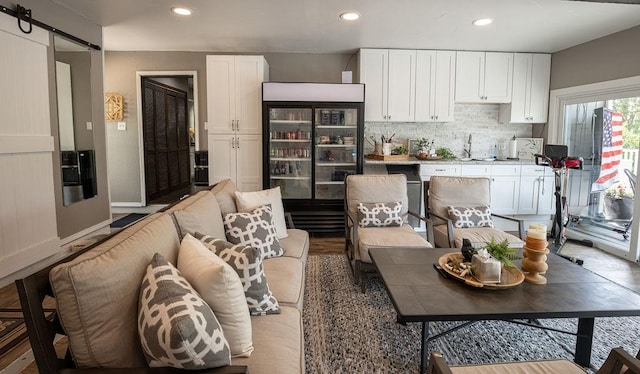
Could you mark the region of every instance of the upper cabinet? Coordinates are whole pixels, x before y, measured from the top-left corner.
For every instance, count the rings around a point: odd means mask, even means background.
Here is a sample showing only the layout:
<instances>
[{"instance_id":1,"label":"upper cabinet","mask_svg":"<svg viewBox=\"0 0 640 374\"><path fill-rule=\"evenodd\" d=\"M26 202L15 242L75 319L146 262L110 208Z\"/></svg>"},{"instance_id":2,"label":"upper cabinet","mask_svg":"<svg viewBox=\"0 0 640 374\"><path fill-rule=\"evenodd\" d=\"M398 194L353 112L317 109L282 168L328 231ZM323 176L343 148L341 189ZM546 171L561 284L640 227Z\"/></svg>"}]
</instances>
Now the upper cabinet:
<instances>
[{"instance_id":1,"label":"upper cabinet","mask_svg":"<svg viewBox=\"0 0 640 374\"><path fill-rule=\"evenodd\" d=\"M500 113L499 122L504 123L545 123L547 119L549 92L551 56L547 54L515 53L514 58L513 85L513 91L511 104L502 106Z\"/></svg>"},{"instance_id":2,"label":"upper cabinet","mask_svg":"<svg viewBox=\"0 0 640 374\"><path fill-rule=\"evenodd\" d=\"M513 53L485 52L478 52L458 51L456 58L456 70L455 101L467 103L507 103L511 101L512 94L513 76Z\"/></svg>"},{"instance_id":3,"label":"upper cabinet","mask_svg":"<svg viewBox=\"0 0 640 374\"><path fill-rule=\"evenodd\" d=\"M246 56L210 55L206 57L207 71L207 103L209 132L221 134L260 134L262 126L261 99L261 82L268 80L268 65L263 56Z\"/></svg>"},{"instance_id":4,"label":"upper cabinet","mask_svg":"<svg viewBox=\"0 0 640 374\"><path fill-rule=\"evenodd\" d=\"M414 121L415 111L415 96L416 50L365 49L361 49L359 63L360 83L365 83L365 121Z\"/></svg>"},{"instance_id":5,"label":"upper cabinet","mask_svg":"<svg viewBox=\"0 0 640 374\"><path fill-rule=\"evenodd\" d=\"M415 96L415 121L424 122L449 122L454 120L454 92L456 72L456 51L441 51L419 50L417 52Z\"/></svg>"}]
</instances>

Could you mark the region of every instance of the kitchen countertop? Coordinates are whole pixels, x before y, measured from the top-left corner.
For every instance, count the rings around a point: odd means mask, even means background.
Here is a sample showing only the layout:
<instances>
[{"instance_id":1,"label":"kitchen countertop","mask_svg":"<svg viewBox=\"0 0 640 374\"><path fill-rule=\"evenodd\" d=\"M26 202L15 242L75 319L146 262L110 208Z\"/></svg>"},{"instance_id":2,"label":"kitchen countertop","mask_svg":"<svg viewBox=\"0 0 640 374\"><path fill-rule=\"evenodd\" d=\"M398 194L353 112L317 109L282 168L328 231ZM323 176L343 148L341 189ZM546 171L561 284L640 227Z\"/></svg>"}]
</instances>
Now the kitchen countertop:
<instances>
[{"instance_id":1,"label":"kitchen countertop","mask_svg":"<svg viewBox=\"0 0 640 374\"><path fill-rule=\"evenodd\" d=\"M393 160L373 160L365 158L364 163L370 165L384 165L389 164L402 165L425 164L437 163L438 164L458 164L479 165L490 164L507 165L511 164L522 165L531 165L535 164L535 160L504 160L486 161L480 160L462 161L459 159L447 160L443 159L437 160L420 160L412 156L410 156L408 160L403 160L399 161Z\"/></svg>"}]
</instances>

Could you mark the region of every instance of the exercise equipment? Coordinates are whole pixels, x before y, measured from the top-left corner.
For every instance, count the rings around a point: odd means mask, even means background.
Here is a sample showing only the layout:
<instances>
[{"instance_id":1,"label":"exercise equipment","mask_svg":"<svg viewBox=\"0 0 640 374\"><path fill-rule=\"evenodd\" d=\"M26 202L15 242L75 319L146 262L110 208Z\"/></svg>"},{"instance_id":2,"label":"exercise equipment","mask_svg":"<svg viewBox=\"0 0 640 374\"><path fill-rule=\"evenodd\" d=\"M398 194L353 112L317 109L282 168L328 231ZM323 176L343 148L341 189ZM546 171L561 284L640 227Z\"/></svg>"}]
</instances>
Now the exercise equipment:
<instances>
[{"instance_id":1,"label":"exercise equipment","mask_svg":"<svg viewBox=\"0 0 640 374\"><path fill-rule=\"evenodd\" d=\"M549 250L572 262L582 265L584 261L574 257L561 255L560 252L565 243L569 240L575 241L591 247L593 243L587 240L576 240L568 239L565 233L566 226L568 222L567 199L567 194L570 169L582 169L583 158L568 157L568 146L564 145L556 145L546 144L544 151L544 155L538 154L534 154L536 165L547 166L553 170L555 181L555 212L550 237L554 239L548 245Z\"/></svg>"}]
</instances>

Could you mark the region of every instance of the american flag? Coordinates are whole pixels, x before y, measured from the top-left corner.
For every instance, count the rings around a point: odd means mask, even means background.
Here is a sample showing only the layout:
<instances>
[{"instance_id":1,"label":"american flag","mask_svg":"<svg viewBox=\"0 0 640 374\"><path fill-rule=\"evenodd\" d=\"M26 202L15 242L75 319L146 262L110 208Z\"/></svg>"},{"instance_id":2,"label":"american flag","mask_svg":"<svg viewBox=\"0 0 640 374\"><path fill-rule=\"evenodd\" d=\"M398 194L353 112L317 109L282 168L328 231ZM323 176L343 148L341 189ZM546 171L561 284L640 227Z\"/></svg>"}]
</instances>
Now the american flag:
<instances>
[{"instance_id":1,"label":"american flag","mask_svg":"<svg viewBox=\"0 0 640 374\"><path fill-rule=\"evenodd\" d=\"M600 173L599 178L592 184L592 191L604 190L617 181L618 169L622 157L623 137L623 128L622 115L605 108L603 111L603 130L602 149Z\"/></svg>"}]
</instances>

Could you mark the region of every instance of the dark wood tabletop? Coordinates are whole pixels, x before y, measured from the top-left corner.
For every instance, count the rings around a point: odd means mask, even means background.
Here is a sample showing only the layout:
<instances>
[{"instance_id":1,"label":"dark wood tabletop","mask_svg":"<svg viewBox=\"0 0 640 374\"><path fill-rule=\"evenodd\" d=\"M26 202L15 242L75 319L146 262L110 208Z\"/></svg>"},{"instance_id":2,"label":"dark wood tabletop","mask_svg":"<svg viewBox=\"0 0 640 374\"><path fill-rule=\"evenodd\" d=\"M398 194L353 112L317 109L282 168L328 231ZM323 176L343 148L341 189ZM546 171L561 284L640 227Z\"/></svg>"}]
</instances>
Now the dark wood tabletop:
<instances>
[{"instance_id":1,"label":"dark wood tabletop","mask_svg":"<svg viewBox=\"0 0 640 374\"><path fill-rule=\"evenodd\" d=\"M503 290L489 290L472 287L452 278L446 280L433 266L441 255L458 251L455 249L376 248L372 248L369 253L381 276L397 312L399 321L408 322L455 320L477 320L500 319L581 317L626 316L640 315L640 294L610 281L554 254L549 253L547 263L549 268L545 276L547 280L547 285L536 285L525 282L517 286ZM516 261L516 266L520 267L520 263Z\"/></svg>"},{"instance_id":2,"label":"dark wood tabletop","mask_svg":"<svg viewBox=\"0 0 640 374\"><path fill-rule=\"evenodd\" d=\"M459 251L458 249L408 248L370 248L369 253L382 278L388 294L396 310L398 322L420 322L422 326L420 373L424 373L428 363L428 344L435 336L430 336L428 324L432 321L531 320L554 318L578 318L577 331L571 334L576 335L575 362L586 367L590 366L591 352L595 317L640 316L640 294L606 279L552 253L547 256L547 285L537 285L524 282L508 289L492 290L470 286L451 276L446 278L432 266L442 255ZM515 261L515 266L520 267L520 261ZM535 327L544 328L544 326L531 324Z\"/></svg>"}]
</instances>

